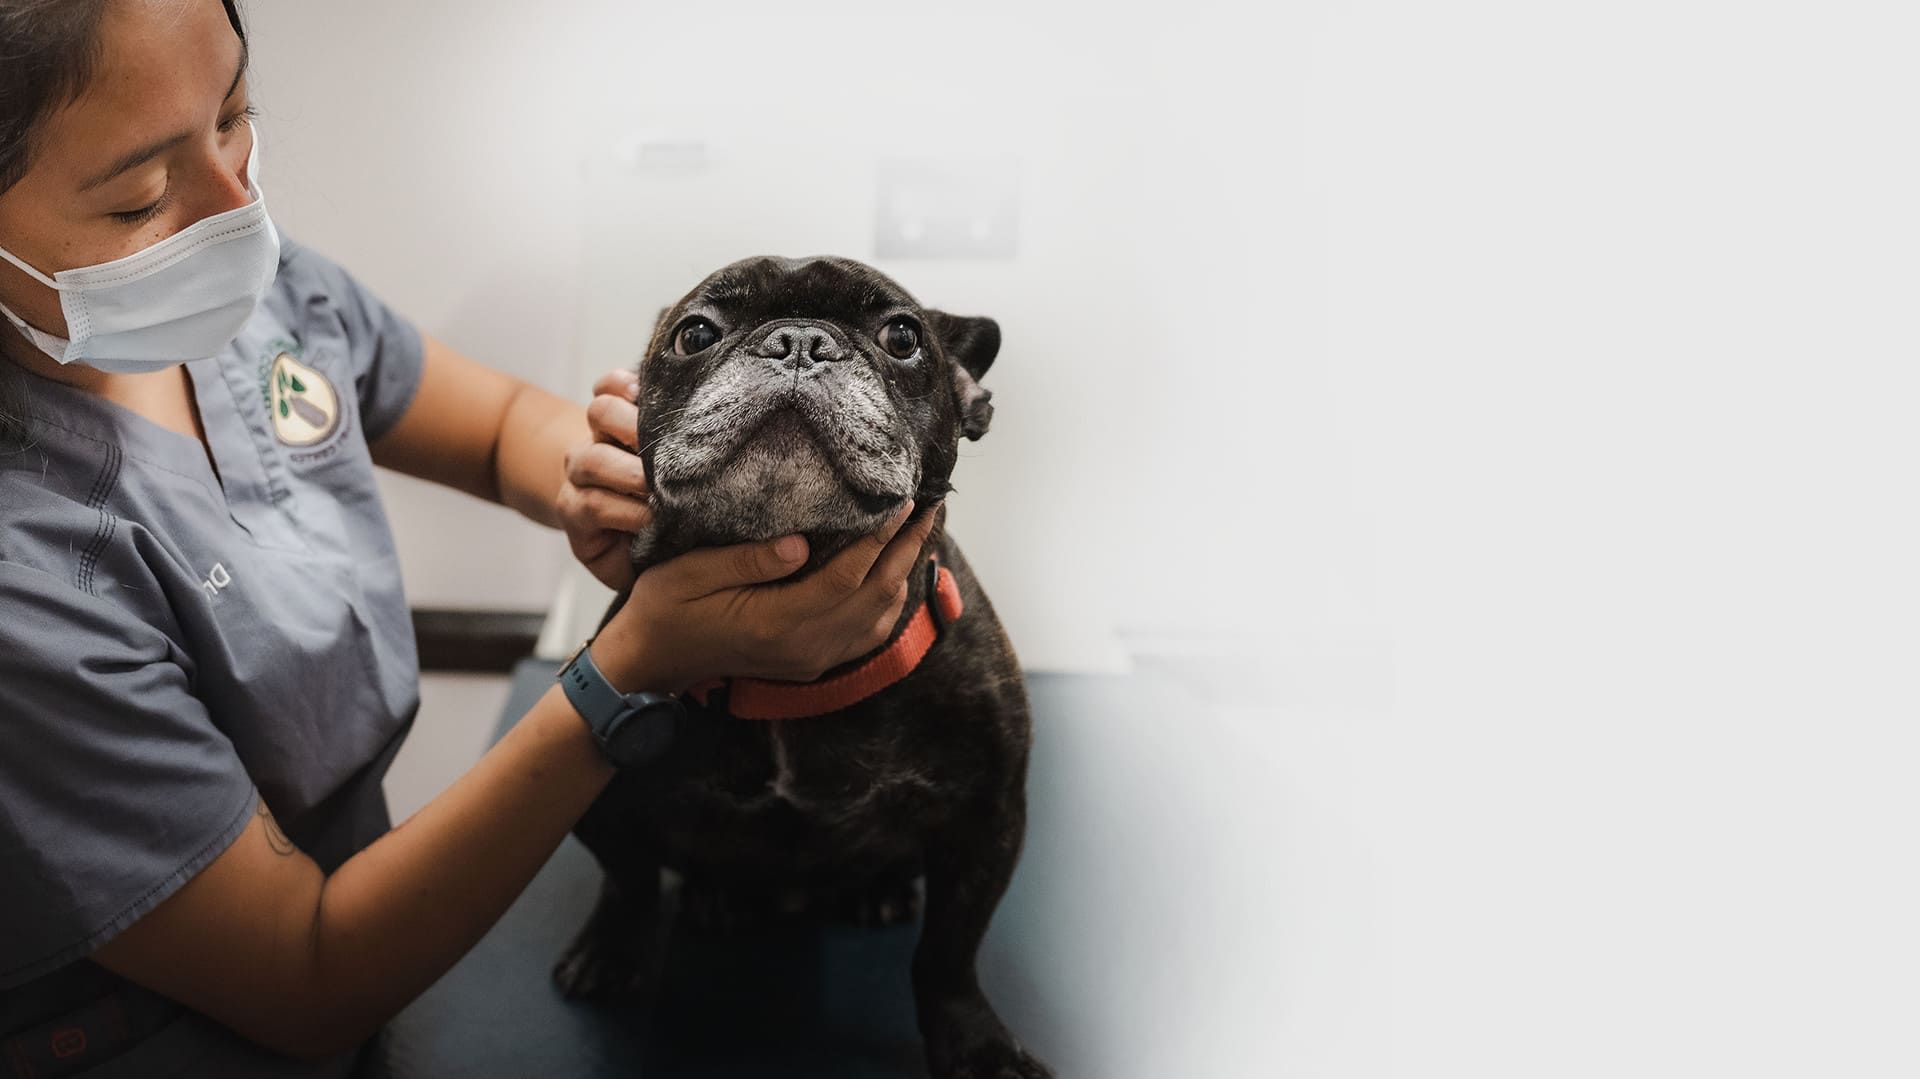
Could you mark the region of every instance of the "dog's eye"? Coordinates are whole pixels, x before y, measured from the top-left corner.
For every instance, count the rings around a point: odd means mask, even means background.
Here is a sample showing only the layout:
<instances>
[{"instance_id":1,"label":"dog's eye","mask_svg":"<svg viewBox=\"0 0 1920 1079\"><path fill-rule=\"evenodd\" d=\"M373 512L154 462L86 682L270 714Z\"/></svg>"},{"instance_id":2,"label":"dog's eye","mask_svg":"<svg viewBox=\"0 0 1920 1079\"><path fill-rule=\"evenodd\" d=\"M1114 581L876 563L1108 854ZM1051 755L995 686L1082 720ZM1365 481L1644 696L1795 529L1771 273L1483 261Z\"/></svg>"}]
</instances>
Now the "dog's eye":
<instances>
[{"instance_id":1,"label":"dog's eye","mask_svg":"<svg viewBox=\"0 0 1920 1079\"><path fill-rule=\"evenodd\" d=\"M694 319L683 325L676 335L674 345L676 354L684 356L695 355L711 347L720 340L721 334L717 327L703 319Z\"/></svg>"},{"instance_id":2,"label":"dog's eye","mask_svg":"<svg viewBox=\"0 0 1920 1079\"><path fill-rule=\"evenodd\" d=\"M899 318L892 321L885 326L880 334L879 341L883 348L895 358L904 360L912 357L920 346L920 335L918 327L909 319Z\"/></svg>"}]
</instances>

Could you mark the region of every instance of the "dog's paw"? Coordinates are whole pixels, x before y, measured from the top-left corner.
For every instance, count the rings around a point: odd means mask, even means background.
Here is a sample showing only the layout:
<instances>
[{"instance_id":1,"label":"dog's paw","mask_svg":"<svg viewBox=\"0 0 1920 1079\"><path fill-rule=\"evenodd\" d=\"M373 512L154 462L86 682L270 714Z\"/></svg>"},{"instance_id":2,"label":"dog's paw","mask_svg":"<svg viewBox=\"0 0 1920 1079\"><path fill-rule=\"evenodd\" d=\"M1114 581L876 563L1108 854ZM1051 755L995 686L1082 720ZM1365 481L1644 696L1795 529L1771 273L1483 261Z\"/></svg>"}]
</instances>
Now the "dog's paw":
<instances>
[{"instance_id":1,"label":"dog's paw","mask_svg":"<svg viewBox=\"0 0 1920 1079\"><path fill-rule=\"evenodd\" d=\"M607 946L597 942L575 942L555 965L552 976L561 993L568 999L590 999L645 992L650 989L652 973L644 959L626 950Z\"/></svg>"},{"instance_id":2,"label":"dog's paw","mask_svg":"<svg viewBox=\"0 0 1920 1079\"><path fill-rule=\"evenodd\" d=\"M882 879L868 887L846 895L839 902L839 914L847 920L862 927L887 927L911 923L919 916L921 909L921 894L914 879Z\"/></svg>"}]
</instances>

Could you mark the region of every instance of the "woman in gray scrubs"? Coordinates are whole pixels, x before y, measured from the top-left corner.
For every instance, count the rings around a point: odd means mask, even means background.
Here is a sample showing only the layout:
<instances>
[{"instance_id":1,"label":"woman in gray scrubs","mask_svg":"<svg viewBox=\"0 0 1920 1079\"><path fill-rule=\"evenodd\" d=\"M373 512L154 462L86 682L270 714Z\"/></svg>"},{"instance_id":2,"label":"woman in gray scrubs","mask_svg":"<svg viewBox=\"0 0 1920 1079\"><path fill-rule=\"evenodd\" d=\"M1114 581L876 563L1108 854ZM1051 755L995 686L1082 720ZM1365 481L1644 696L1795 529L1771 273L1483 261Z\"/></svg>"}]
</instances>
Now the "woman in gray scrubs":
<instances>
[{"instance_id":1,"label":"woman in gray scrubs","mask_svg":"<svg viewBox=\"0 0 1920 1079\"><path fill-rule=\"evenodd\" d=\"M588 411L480 366L422 335L333 263L277 234L258 185L242 22L231 0L0 0L0 572L0 1076L347 1075L367 1038L476 942L546 859L615 770L557 687L464 777L400 827L390 827L379 783L417 707L417 667L396 558L372 472L377 464L460 488L565 530L575 553L608 583L634 592L589 653L617 689L672 691L716 674L804 678L880 643L925 532L894 524L802 582L772 585L804 562L803 540L693 553L631 581L623 538L646 521L631 377L608 376Z\"/></svg>"}]
</instances>

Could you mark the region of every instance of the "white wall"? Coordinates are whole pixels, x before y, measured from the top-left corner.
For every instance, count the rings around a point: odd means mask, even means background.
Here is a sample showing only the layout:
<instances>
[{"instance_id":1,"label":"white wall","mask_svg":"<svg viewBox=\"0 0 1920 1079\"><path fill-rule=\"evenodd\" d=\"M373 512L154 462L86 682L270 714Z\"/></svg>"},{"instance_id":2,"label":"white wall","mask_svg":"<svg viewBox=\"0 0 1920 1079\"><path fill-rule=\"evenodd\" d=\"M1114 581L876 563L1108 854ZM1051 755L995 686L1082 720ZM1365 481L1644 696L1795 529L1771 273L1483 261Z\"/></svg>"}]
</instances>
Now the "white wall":
<instances>
[{"instance_id":1,"label":"white wall","mask_svg":"<svg viewBox=\"0 0 1920 1079\"><path fill-rule=\"evenodd\" d=\"M1204 66L1216 44L1136 12L1089 19L1064 5L980 5L958 12L869 4L656 7L612 3L349 3L255 6L256 78L270 143L264 162L270 198L289 231L338 257L428 329L483 360L576 396L598 371L634 362L654 313L723 262L748 254L835 252L878 262L928 303L999 318L1008 344L988 384L997 391L996 430L965 452L951 517L1030 665L1108 669L1124 663L1119 632L1227 639L1250 630L1291 635L1365 621L1365 561L1319 363L1308 350L1311 257L1266 262L1274 243L1310 257L1279 225L1278 205L1302 206L1296 179L1274 166L1270 109L1247 96L1248 78ZM508 516L400 479L388 485L416 603L544 608L565 560L559 544ZM883 158L928 159L939 165L985 157L1008 161L1022 197L1016 258L985 261L875 260L875 176ZM653 174L618 164L619 151L652 138L698 142L706 167ZM1280 505L1314 527L1258 527L1255 509ZM1253 543L1262 569L1251 579L1229 548Z\"/></svg>"},{"instance_id":2,"label":"white wall","mask_svg":"<svg viewBox=\"0 0 1920 1079\"><path fill-rule=\"evenodd\" d=\"M552 73L565 67L559 55L529 59L529 49L560 49L553 21L532 5L356 2L254 3L246 9L253 38L253 83L266 139L262 178L276 219L288 233L338 259L422 327L477 358L567 395L585 397L572 375L581 208L575 195L580 117ZM385 484L415 604L544 609L562 568L554 537L506 513L401 477Z\"/></svg>"}]
</instances>

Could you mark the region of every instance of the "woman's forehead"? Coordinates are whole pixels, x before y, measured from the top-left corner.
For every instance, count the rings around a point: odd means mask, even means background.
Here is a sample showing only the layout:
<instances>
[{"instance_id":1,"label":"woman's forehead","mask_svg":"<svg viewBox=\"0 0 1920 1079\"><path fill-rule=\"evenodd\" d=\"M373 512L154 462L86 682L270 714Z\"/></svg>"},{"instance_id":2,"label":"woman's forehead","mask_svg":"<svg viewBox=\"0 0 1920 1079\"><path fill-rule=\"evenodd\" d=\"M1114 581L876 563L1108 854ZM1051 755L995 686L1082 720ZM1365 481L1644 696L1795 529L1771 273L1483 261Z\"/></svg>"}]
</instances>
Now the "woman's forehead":
<instances>
[{"instance_id":1,"label":"woman's forehead","mask_svg":"<svg viewBox=\"0 0 1920 1079\"><path fill-rule=\"evenodd\" d=\"M110 6L102 21L92 77L74 101L49 116L41 132L34 172L47 167L62 182L77 188L123 156L177 135L199 132L216 115L243 73L245 49L218 0L123 0Z\"/></svg>"}]
</instances>

